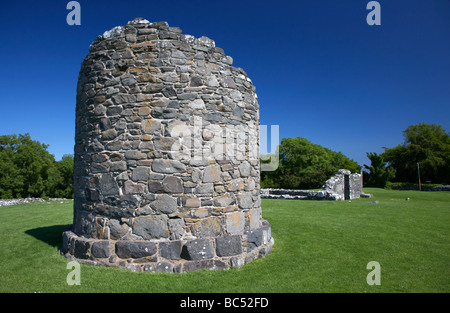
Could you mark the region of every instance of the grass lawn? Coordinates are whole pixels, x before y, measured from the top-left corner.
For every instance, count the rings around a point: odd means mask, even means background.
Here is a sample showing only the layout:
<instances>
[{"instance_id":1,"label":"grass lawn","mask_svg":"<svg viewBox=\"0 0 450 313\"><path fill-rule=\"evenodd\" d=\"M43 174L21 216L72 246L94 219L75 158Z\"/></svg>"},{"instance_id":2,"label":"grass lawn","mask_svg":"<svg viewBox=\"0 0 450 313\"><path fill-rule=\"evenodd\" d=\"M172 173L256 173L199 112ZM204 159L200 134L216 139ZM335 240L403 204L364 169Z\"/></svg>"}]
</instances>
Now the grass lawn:
<instances>
[{"instance_id":1,"label":"grass lawn","mask_svg":"<svg viewBox=\"0 0 450 313\"><path fill-rule=\"evenodd\" d=\"M343 201L262 200L263 215L272 225L272 233L275 243L272 253L239 269L224 271L206 271L176 274L134 273L124 269L110 268L81 265L81 285L68 286L66 282L68 260L57 254L64 226L72 223L72 201L50 202L0 207L0 292L181 292L185 293L206 292L368 292L450 292L450 192L391 191L366 188L365 192L373 193L375 198ZM366 267L369 261L377 261L381 268L381 285L369 286L365 280L370 271Z\"/></svg>"}]
</instances>

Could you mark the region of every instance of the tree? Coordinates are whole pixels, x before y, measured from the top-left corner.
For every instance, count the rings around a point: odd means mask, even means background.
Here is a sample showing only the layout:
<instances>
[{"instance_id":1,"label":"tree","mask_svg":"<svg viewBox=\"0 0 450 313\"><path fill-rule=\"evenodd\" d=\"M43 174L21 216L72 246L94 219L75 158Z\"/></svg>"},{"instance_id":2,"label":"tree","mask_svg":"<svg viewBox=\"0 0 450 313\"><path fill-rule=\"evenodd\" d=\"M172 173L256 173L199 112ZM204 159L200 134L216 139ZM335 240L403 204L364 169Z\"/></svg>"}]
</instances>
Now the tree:
<instances>
[{"instance_id":1,"label":"tree","mask_svg":"<svg viewBox=\"0 0 450 313\"><path fill-rule=\"evenodd\" d=\"M62 157L61 161L57 162L57 167L58 173L61 178L60 182L56 189L55 196L59 197L68 198L73 198L73 175L74 171L73 170L74 160L73 155L66 154Z\"/></svg>"},{"instance_id":2,"label":"tree","mask_svg":"<svg viewBox=\"0 0 450 313\"><path fill-rule=\"evenodd\" d=\"M2 165L0 171L1 180L0 181L0 196L4 198L7 197L36 197L45 196L48 187L46 183L48 178L50 169L54 164L54 157L47 151L48 145L42 144L37 141L33 141L28 133L24 135L8 135L0 136L0 162Z\"/></svg>"},{"instance_id":3,"label":"tree","mask_svg":"<svg viewBox=\"0 0 450 313\"><path fill-rule=\"evenodd\" d=\"M364 167L370 172L365 172L365 176L368 176L364 180L367 186L384 188L389 181L395 177L395 171L393 168L387 167L387 163L384 161L382 156L375 153L369 153L368 151L367 156L371 162L370 166L364 164Z\"/></svg>"},{"instance_id":4,"label":"tree","mask_svg":"<svg viewBox=\"0 0 450 313\"><path fill-rule=\"evenodd\" d=\"M278 169L272 172L262 172L261 177L261 185L264 187L292 189L301 189L318 188L322 186L326 180L336 173L339 168L345 168L354 171L358 171L359 165L342 154L312 143L305 138L299 137L295 138L283 138L279 147L279 165Z\"/></svg>"},{"instance_id":5,"label":"tree","mask_svg":"<svg viewBox=\"0 0 450 313\"><path fill-rule=\"evenodd\" d=\"M0 198L46 197L72 197L73 191L73 185L72 181L73 173L73 157L66 154L60 162L56 162L53 156L47 151L48 145L32 140L28 133L24 135L6 135L0 136Z\"/></svg>"},{"instance_id":6,"label":"tree","mask_svg":"<svg viewBox=\"0 0 450 313\"><path fill-rule=\"evenodd\" d=\"M384 160L388 162L390 167L396 169L396 176L395 181L404 182L413 182L417 181L417 163L420 163L421 176L424 181L432 181L432 183L450 183L450 136L441 125L421 123L416 125L411 125L403 132L404 136L404 143L395 147L389 149L385 148L385 152L382 155Z\"/></svg>"}]
</instances>

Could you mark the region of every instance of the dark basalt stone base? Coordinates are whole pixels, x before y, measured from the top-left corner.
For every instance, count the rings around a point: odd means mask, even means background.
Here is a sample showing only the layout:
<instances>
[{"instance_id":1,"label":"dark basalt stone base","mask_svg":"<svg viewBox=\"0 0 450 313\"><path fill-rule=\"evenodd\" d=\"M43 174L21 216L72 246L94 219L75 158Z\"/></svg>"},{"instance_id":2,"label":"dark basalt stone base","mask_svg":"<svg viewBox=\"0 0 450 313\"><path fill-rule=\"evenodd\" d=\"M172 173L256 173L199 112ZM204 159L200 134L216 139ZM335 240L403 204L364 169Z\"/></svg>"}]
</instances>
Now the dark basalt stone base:
<instances>
[{"instance_id":1,"label":"dark basalt stone base","mask_svg":"<svg viewBox=\"0 0 450 313\"><path fill-rule=\"evenodd\" d=\"M246 232L242 235L234 235L219 237L209 237L192 240L114 240L90 239L78 236L71 230L66 230L63 234L63 246L59 252L67 258L86 264L125 268L137 272L160 272L179 273L200 270L219 270L233 268L238 268L260 257L264 257L271 252L274 241L272 237L270 224L264 220L260 228Z\"/></svg>"}]
</instances>

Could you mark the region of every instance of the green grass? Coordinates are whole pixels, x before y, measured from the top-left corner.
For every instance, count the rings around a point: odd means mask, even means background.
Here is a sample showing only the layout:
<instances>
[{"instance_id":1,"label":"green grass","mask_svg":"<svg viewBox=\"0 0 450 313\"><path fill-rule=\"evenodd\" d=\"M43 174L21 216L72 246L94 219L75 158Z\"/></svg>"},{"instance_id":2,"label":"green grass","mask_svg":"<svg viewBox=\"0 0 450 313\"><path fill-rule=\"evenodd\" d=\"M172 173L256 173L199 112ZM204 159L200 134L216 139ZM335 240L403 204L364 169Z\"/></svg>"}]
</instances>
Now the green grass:
<instances>
[{"instance_id":1,"label":"green grass","mask_svg":"<svg viewBox=\"0 0 450 313\"><path fill-rule=\"evenodd\" d=\"M185 293L204 292L430 292L450 292L450 192L389 191L378 189L366 189L365 192L373 193L375 198L346 201L262 200L263 215L272 225L272 233L275 243L272 253L239 269L224 271L206 271L178 274L134 273L124 269L110 268L81 265L81 286L69 286L66 282L68 260L57 254L64 226L72 223L72 201L52 202L0 207L0 292L181 292ZM369 261L378 261L381 267L381 286L369 286L366 282L367 271L366 266ZM411 200L405 201L408 196Z\"/></svg>"}]
</instances>

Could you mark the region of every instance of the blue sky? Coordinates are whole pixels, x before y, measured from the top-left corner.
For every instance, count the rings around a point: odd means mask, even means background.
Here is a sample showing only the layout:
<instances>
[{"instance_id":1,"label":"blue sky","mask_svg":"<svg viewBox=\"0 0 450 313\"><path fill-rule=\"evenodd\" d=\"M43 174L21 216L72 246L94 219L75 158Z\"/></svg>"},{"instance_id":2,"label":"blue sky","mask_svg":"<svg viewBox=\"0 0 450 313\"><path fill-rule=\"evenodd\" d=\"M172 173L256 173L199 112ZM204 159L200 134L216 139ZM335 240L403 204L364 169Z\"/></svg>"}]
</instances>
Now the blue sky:
<instances>
[{"instance_id":1,"label":"blue sky","mask_svg":"<svg viewBox=\"0 0 450 313\"><path fill-rule=\"evenodd\" d=\"M166 21L172 26L179 26L184 33L198 37L206 35L234 59L234 66L242 67L255 84L260 105L261 125L279 125L280 137L304 137L315 143L343 153L361 164L367 163L366 152L383 152L382 147L392 147L403 142L402 131L412 124L423 122L440 124L450 132L450 0L381 0L381 26L369 26L366 22L368 0L255 1L251 0L205 1L104 1L78 1L81 6L81 26L69 26L66 22L66 0L53 1L2 1L0 5L1 63L0 88L0 135L27 132L36 140L51 145L48 149L59 160L65 153L73 153L75 121L75 102L77 78L81 63L94 39L105 31L141 16L150 21Z\"/></svg>"}]
</instances>

